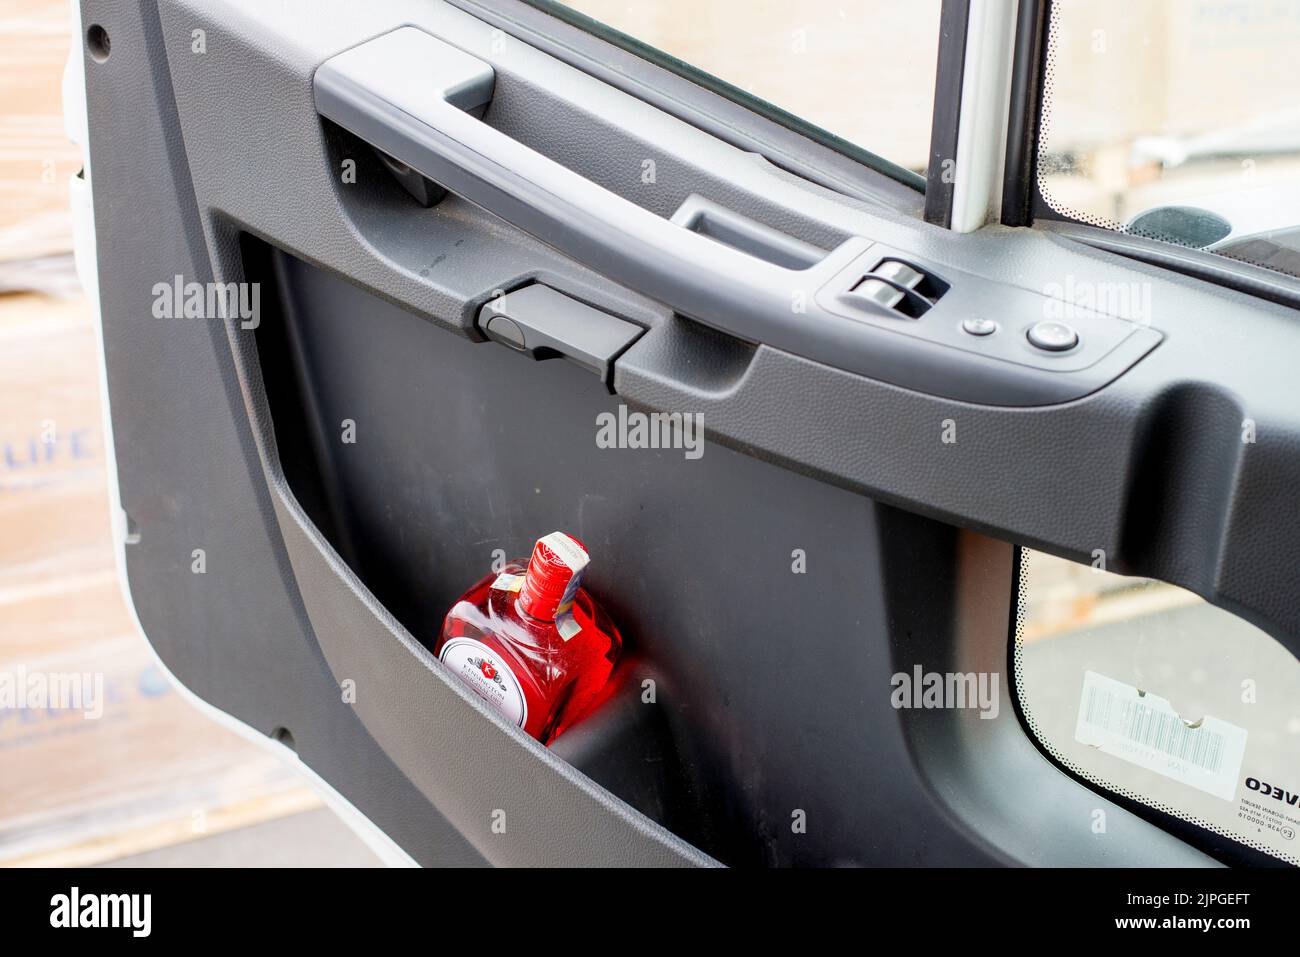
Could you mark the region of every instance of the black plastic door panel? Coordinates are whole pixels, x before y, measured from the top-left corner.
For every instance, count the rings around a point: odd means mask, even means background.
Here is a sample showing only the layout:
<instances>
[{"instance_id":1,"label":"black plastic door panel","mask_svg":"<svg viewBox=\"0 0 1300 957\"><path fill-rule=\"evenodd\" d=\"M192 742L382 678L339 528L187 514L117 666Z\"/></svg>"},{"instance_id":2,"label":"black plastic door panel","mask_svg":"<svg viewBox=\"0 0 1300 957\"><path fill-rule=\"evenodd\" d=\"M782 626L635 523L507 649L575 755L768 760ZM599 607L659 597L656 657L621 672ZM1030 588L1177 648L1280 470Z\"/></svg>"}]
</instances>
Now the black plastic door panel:
<instances>
[{"instance_id":1,"label":"black plastic door panel","mask_svg":"<svg viewBox=\"0 0 1300 957\"><path fill-rule=\"evenodd\" d=\"M208 701L268 735L288 730L300 756L421 864L1211 864L1193 844L1061 773L1028 738L1011 703L1008 661L1015 542L1084 560L1100 547L1124 570L1181 584L1258 624L1296 653L1300 624L1294 553L1300 538L1300 409L1291 386L1300 333L1292 311L1029 230L988 229L962 236L921 222L919 194L867 171L841 191L813 183L729 142L599 75L601 42L520 3L182 1L84 3L82 16L112 36L112 56L86 62L104 342L121 501L135 535L125 546L132 596L145 631L172 673ZM555 527L578 534L597 556L589 579L623 629L629 651L608 704L548 750L508 725L442 671L429 652L446 609L500 552L514 557ZM1071 359L960 338L960 320L978 313L1017 330L1041 315L1045 285L1073 272L1153 285L1151 323L1098 314L1079 320L1088 348ZM1001 674L998 716L892 708L889 676L916 663ZM704 450L600 448L597 417L621 410L703 416ZM257 318L160 320L150 311L155 283L257 283ZM909 262L931 282L921 318L893 315L856 288L886 258ZM1118 840L1097 844L1076 821L1101 805ZM401 98L411 70L430 69L429 110ZM357 67L356 49L408 36L418 56L392 50ZM1238 440L1244 416L1259 423L1256 444ZM190 573L191 549L206 549L207 574ZM637 175L648 158L658 169L652 189Z\"/></svg>"}]
</instances>

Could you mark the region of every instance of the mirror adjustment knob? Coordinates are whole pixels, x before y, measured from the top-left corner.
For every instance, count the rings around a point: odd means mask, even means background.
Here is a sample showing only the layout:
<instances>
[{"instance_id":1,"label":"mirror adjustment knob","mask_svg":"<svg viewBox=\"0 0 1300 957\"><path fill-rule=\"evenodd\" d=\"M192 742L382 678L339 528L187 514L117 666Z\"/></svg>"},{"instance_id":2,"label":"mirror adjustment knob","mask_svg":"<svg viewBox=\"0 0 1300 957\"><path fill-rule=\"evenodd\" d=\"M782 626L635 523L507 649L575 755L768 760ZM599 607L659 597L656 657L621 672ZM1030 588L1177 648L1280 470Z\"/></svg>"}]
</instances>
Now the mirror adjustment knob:
<instances>
[{"instance_id":1,"label":"mirror adjustment knob","mask_svg":"<svg viewBox=\"0 0 1300 957\"><path fill-rule=\"evenodd\" d=\"M1070 326L1058 321L1045 320L1037 323L1028 330L1027 335L1028 341L1035 347L1041 350L1053 352L1067 351L1075 347L1079 341L1078 335Z\"/></svg>"}]
</instances>

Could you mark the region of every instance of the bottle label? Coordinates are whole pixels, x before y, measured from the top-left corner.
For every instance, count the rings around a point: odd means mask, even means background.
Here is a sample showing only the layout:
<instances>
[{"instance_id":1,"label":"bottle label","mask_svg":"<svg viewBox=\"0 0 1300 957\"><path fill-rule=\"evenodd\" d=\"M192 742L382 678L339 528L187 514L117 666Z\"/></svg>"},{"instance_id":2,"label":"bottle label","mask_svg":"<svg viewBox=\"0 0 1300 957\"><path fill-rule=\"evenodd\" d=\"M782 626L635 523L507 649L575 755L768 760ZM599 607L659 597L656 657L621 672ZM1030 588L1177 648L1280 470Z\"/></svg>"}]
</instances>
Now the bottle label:
<instances>
[{"instance_id":1,"label":"bottle label","mask_svg":"<svg viewBox=\"0 0 1300 957\"><path fill-rule=\"evenodd\" d=\"M494 707L508 720L523 728L527 718L527 703L519 682L502 657L486 645L473 639L461 637L448 640L440 652L439 660L476 693Z\"/></svg>"},{"instance_id":2,"label":"bottle label","mask_svg":"<svg viewBox=\"0 0 1300 957\"><path fill-rule=\"evenodd\" d=\"M581 632L581 627L572 614L568 612L558 615L555 621L555 626L557 631L562 639L567 642Z\"/></svg>"},{"instance_id":3,"label":"bottle label","mask_svg":"<svg viewBox=\"0 0 1300 957\"><path fill-rule=\"evenodd\" d=\"M556 615L562 615L570 610L581 583L584 571L590 560L589 553L565 533L556 531L545 536L538 541L538 545L545 545L570 571L569 579L556 607ZM565 636L562 629L562 634L567 642L576 631Z\"/></svg>"},{"instance_id":4,"label":"bottle label","mask_svg":"<svg viewBox=\"0 0 1300 957\"><path fill-rule=\"evenodd\" d=\"M495 590L501 590L511 592L519 592L524 582L524 576L505 572L501 572L497 576L490 587Z\"/></svg>"}]
</instances>

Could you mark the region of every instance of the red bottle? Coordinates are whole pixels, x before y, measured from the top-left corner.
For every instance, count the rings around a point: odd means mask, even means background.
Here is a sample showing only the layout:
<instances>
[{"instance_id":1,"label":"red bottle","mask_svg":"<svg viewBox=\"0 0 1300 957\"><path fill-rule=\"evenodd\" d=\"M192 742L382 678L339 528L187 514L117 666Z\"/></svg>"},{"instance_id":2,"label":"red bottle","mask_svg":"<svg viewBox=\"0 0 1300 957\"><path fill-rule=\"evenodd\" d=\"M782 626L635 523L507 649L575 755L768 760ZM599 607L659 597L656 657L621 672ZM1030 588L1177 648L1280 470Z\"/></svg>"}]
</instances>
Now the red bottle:
<instances>
[{"instance_id":1,"label":"red bottle","mask_svg":"<svg viewBox=\"0 0 1300 957\"><path fill-rule=\"evenodd\" d=\"M447 615L434 652L438 659L480 696L542 743L547 744L584 713L609 678L621 649L621 638L611 619L579 584L590 557L582 543L564 533L554 532L538 540L527 564L512 560L499 574L489 574L469 590Z\"/></svg>"}]
</instances>

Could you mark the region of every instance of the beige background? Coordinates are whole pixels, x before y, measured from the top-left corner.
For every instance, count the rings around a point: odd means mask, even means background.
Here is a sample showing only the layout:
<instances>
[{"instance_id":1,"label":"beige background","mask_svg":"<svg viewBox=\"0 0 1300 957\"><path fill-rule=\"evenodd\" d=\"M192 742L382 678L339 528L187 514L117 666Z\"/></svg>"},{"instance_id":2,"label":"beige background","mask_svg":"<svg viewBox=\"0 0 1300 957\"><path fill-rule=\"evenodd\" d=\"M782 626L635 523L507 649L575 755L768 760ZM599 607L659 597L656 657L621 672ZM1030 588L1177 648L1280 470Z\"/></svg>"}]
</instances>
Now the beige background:
<instances>
[{"instance_id":1,"label":"beige background","mask_svg":"<svg viewBox=\"0 0 1300 957\"><path fill-rule=\"evenodd\" d=\"M0 0L0 673L88 673L102 678L107 698L102 719L86 720L79 711L0 708L0 865L374 864L377 860L333 815L290 766L206 718L180 696L159 672L122 599L111 545L96 343L92 313L72 270L68 184L81 167L80 151L64 136L60 81L71 38L67 0ZM57 296L28 291L31 287L53 290Z\"/></svg>"}]
</instances>

